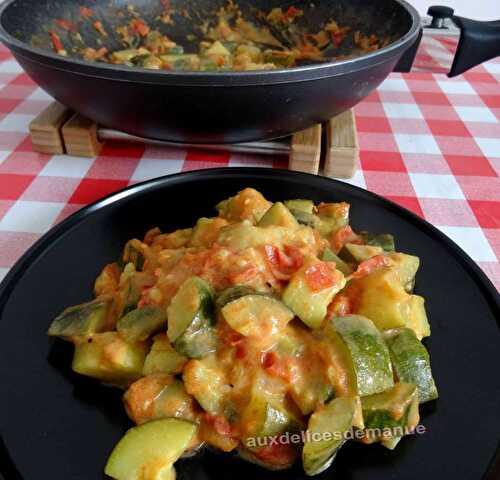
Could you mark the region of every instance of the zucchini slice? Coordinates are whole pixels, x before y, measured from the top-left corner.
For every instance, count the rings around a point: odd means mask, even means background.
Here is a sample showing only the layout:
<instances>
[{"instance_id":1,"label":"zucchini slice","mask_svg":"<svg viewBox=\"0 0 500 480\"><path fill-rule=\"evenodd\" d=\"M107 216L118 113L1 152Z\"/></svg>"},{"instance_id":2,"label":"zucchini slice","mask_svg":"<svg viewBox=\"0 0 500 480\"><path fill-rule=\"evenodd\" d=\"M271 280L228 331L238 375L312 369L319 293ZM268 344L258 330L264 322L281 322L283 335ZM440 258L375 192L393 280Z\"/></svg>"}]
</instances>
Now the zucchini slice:
<instances>
[{"instance_id":1,"label":"zucchini slice","mask_svg":"<svg viewBox=\"0 0 500 480\"><path fill-rule=\"evenodd\" d=\"M172 376L164 374L155 374L143 377L132 384L128 389L123 398L126 410L130 418L137 424L141 424L151 420L170 417L180 418L192 421L196 420L195 404L194 400L186 391L182 381L173 378Z\"/></svg>"},{"instance_id":2,"label":"zucchini slice","mask_svg":"<svg viewBox=\"0 0 500 480\"><path fill-rule=\"evenodd\" d=\"M258 294L252 287L244 285L236 285L238 286L231 287L224 290L217 296L216 303L216 307L221 310L225 305L246 295Z\"/></svg>"},{"instance_id":3,"label":"zucchini slice","mask_svg":"<svg viewBox=\"0 0 500 480\"><path fill-rule=\"evenodd\" d=\"M281 463L271 463L260 458L254 452L250 450L240 446L238 449L238 456L242 459L250 463L254 464L271 471L278 471L287 469L292 467L293 462Z\"/></svg>"},{"instance_id":4,"label":"zucchini slice","mask_svg":"<svg viewBox=\"0 0 500 480\"><path fill-rule=\"evenodd\" d=\"M351 266L334 253L330 248L326 248L321 256L321 260L327 262L335 262L336 268L342 272L346 276L352 274L354 270L351 267Z\"/></svg>"},{"instance_id":5,"label":"zucchini slice","mask_svg":"<svg viewBox=\"0 0 500 480\"><path fill-rule=\"evenodd\" d=\"M264 215L260 220L257 225L259 227L265 227L273 225L276 226L280 226L288 228L298 228L299 224L288 208L281 202L276 202Z\"/></svg>"},{"instance_id":6,"label":"zucchini slice","mask_svg":"<svg viewBox=\"0 0 500 480\"><path fill-rule=\"evenodd\" d=\"M369 259L375 256L383 254L384 250L380 246L362 245L354 244L350 243L346 243L339 253L339 257L345 261L350 262L360 263Z\"/></svg>"},{"instance_id":7,"label":"zucchini slice","mask_svg":"<svg viewBox=\"0 0 500 480\"><path fill-rule=\"evenodd\" d=\"M438 392L432 374L429 355L425 347L418 339L413 330L406 328L400 328L387 331L383 334L389 349L393 366L397 376L400 382L415 384L418 389L419 402L424 403L438 398Z\"/></svg>"},{"instance_id":8,"label":"zucchini slice","mask_svg":"<svg viewBox=\"0 0 500 480\"><path fill-rule=\"evenodd\" d=\"M191 277L183 283L173 298L167 310L168 324L167 334L175 349L181 354L191 358L201 358L211 352L215 351L217 339L213 327L215 320L214 316L213 293L208 283L200 277Z\"/></svg>"},{"instance_id":9,"label":"zucchini slice","mask_svg":"<svg viewBox=\"0 0 500 480\"><path fill-rule=\"evenodd\" d=\"M75 349L72 366L73 371L79 374L99 379L108 383L120 385L127 384L141 377L148 344L141 342L129 342L125 340L116 332L94 334L91 338L79 338L75 343Z\"/></svg>"},{"instance_id":10,"label":"zucchini slice","mask_svg":"<svg viewBox=\"0 0 500 480\"><path fill-rule=\"evenodd\" d=\"M205 411L212 415L218 415L224 413L226 394L230 392L230 387L227 382L224 372L218 365L216 359L210 356L200 360L190 360L183 369L183 379L187 392L194 397Z\"/></svg>"},{"instance_id":11,"label":"zucchini slice","mask_svg":"<svg viewBox=\"0 0 500 480\"><path fill-rule=\"evenodd\" d=\"M294 313L278 300L264 295L246 295L228 303L222 308L221 312L225 320L231 328L245 336L261 337L276 333L281 330L294 318Z\"/></svg>"},{"instance_id":12,"label":"zucchini slice","mask_svg":"<svg viewBox=\"0 0 500 480\"><path fill-rule=\"evenodd\" d=\"M420 261L418 257L402 253L391 252L388 256L393 262L392 270L395 271L402 285L408 293L412 293L415 282L415 277L420 265Z\"/></svg>"},{"instance_id":13,"label":"zucchini slice","mask_svg":"<svg viewBox=\"0 0 500 480\"><path fill-rule=\"evenodd\" d=\"M390 354L381 334L370 319L356 315L341 317L334 317L327 324L325 328L325 335L335 348L348 363L347 367L350 383L357 395L362 396L370 395L387 390L394 385Z\"/></svg>"},{"instance_id":14,"label":"zucchini slice","mask_svg":"<svg viewBox=\"0 0 500 480\"><path fill-rule=\"evenodd\" d=\"M316 227L317 229L323 237L329 237L334 232L343 227L349 226L349 215L350 205L344 202L338 203L322 203L317 206L319 221Z\"/></svg>"},{"instance_id":15,"label":"zucchini slice","mask_svg":"<svg viewBox=\"0 0 500 480\"><path fill-rule=\"evenodd\" d=\"M197 222L193 230L189 243L189 247L203 247L207 248L211 246L216 239L221 228L227 225L228 223L225 219L217 217L215 218L207 218L201 217Z\"/></svg>"},{"instance_id":16,"label":"zucchini slice","mask_svg":"<svg viewBox=\"0 0 500 480\"><path fill-rule=\"evenodd\" d=\"M291 211L293 210L311 214L315 213L314 212L314 205L313 201L304 199L291 199L284 202L285 206Z\"/></svg>"},{"instance_id":17,"label":"zucchini slice","mask_svg":"<svg viewBox=\"0 0 500 480\"><path fill-rule=\"evenodd\" d=\"M221 202L216 206L220 216L230 221L237 222L243 220L250 220L254 225L259 221L272 205L269 201L267 201L261 193L254 189L250 188L245 188L236 195Z\"/></svg>"},{"instance_id":18,"label":"zucchini slice","mask_svg":"<svg viewBox=\"0 0 500 480\"><path fill-rule=\"evenodd\" d=\"M375 234L367 232L360 232L360 235L364 240L367 245L376 246L381 247L384 251L389 252L395 252L395 244L393 235L389 234Z\"/></svg>"},{"instance_id":19,"label":"zucchini slice","mask_svg":"<svg viewBox=\"0 0 500 480\"><path fill-rule=\"evenodd\" d=\"M53 321L48 331L48 336L55 336L67 339L73 336L88 336L97 333L101 333L107 329L107 319L108 313L111 303L111 297L103 297L90 302L70 307L66 309L57 317Z\"/></svg>"},{"instance_id":20,"label":"zucchini slice","mask_svg":"<svg viewBox=\"0 0 500 480\"><path fill-rule=\"evenodd\" d=\"M145 360L143 371L143 375L149 375L155 373L159 373L174 374L181 373L184 366L189 359L178 353L171 345L166 334L157 334L154 338L152 347Z\"/></svg>"},{"instance_id":21,"label":"zucchini slice","mask_svg":"<svg viewBox=\"0 0 500 480\"><path fill-rule=\"evenodd\" d=\"M141 271L143 269L145 258L143 254L139 249L134 246L138 241L133 239L127 242L124 248L122 259L122 263L125 265L129 263L132 263L137 271Z\"/></svg>"},{"instance_id":22,"label":"zucchini slice","mask_svg":"<svg viewBox=\"0 0 500 480\"><path fill-rule=\"evenodd\" d=\"M115 447L108 460L105 469L105 473L116 480L162 480L166 478L172 478L172 465L184 452L190 444L196 432L197 428L195 423L173 418L155 420L130 429Z\"/></svg>"},{"instance_id":23,"label":"zucchini slice","mask_svg":"<svg viewBox=\"0 0 500 480\"><path fill-rule=\"evenodd\" d=\"M396 438L408 433L405 429L412 430L418 423L419 418L418 411L418 392L417 388L414 384L400 383L396 383L393 388L384 392L365 397L361 399L362 408L365 426L365 437L361 440L365 443L371 443L384 439L393 441L388 443L388 447L392 446Z\"/></svg>"},{"instance_id":24,"label":"zucchini slice","mask_svg":"<svg viewBox=\"0 0 500 480\"><path fill-rule=\"evenodd\" d=\"M310 476L316 475L327 469L332 463L338 449L342 446L346 439L346 433L351 429L356 406L355 399L347 397L340 397L333 400L329 403L312 414L309 420L308 428L302 454L303 467L306 474Z\"/></svg>"},{"instance_id":25,"label":"zucchini slice","mask_svg":"<svg viewBox=\"0 0 500 480\"><path fill-rule=\"evenodd\" d=\"M340 271L336 271L336 282L331 286L318 291L313 291L309 286L306 279L307 271L315 262L308 262L293 274L282 296L283 301L306 325L312 329L316 329L320 327L326 316L328 306L334 297L344 286L346 282L344 277Z\"/></svg>"},{"instance_id":26,"label":"zucchini slice","mask_svg":"<svg viewBox=\"0 0 500 480\"><path fill-rule=\"evenodd\" d=\"M166 325L167 321L166 313L164 307L152 306L147 306L130 311L117 322L117 331L127 340L132 342L137 341L143 341L150 337L150 335L156 332Z\"/></svg>"}]
</instances>

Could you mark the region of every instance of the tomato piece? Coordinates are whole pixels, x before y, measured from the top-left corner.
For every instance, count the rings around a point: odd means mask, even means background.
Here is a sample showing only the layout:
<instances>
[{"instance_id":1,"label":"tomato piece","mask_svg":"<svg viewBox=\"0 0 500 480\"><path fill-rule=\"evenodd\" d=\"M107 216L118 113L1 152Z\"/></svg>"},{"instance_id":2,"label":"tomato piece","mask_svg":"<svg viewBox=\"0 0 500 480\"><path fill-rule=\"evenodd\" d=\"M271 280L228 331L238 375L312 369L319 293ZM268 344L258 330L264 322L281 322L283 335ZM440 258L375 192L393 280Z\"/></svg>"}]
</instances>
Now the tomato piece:
<instances>
[{"instance_id":1,"label":"tomato piece","mask_svg":"<svg viewBox=\"0 0 500 480\"><path fill-rule=\"evenodd\" d=\"M103 36L107 36L107 34L101 21L95 21L93 24L94 27L97 32Z\"/></svg>"},{"instance_id":2,"label":"tomato piece","mask_svg":"<svg viewBox=\"0 0 500 480\"><path fill-rule=\"evenodd\" d=\"M303 15L303 11L293 6L290 6L288 10L285 12L284 16L288 19L293 19L295 18Z\"/></svg>"},{"instance_id":3,"label":"tomato piece","mask_svg":"<svg viewBox=\"0 0 500 480\"><path fill-rule=\"evenodd\" d=\"M332 41L335 47L339 47L345 38L345 34L343 33L339 33L331 32Z\"/></svg>"},{"instance_id":4,"label":"tomato piece","mask_svg":"<svg viewBox=\"0 0 500 480\"><path fill-rule=\"evenodd\" d=\"M264 447L262 447L255 451L254 454L257 458L268 464L279 466L286 466L292 464L295 460L297 456L297 452L293 445L289 443L281 443L278 441Z\"/></svg>"},{"instance_id":5,"label":"tomato piece","mask_svg":"<svg viewBox=\"0 0 500 480\"><path fill-rule=\"evenodd\" d=\"M235 354L236 358L241 360L245 358L248 352L248 348L245 341L243 339L241 342L237 343L236 348L236 352Z\"/></svg>"},{"instance_id":6,"label":"tomato piece","mask_svg":"<svg viewBox=\"0 0 500 480\"><path fill-rule=\"evenodd\" d=\"M332 302L328 307L327 312L327 318L334 316L338 317L350 315L352 312L352 304L351 300L348 296L344 295L337 295Z\"/></svg>"},{"instance_id":7,"label":"tomato piece","mask_svg":"<svg viewBox=\"0 0 500 480\"><path fill-rule=\"evenodd\" d=\"M94 14L93 10L87 7L83 6L81 6L79 10L80 11L80 15L84 18L89 18L93 16Z\"/></svg>"},{"instance_id":8,"label":"tomato piece","mask_svg":"<svg viewBox=\"0 0 500 480\"><path fill-rule=\"evenodd\" d=\"M350 277L354 279L358 279L368 275L374 271L387 266L391 266L391 261L387 256L383 255L377 255L359 264L357 270Z\"/></svg>"},{"instance_id":9,"label":"tomato piece","mask_svg":"<svg viewBox=\"0 0 500 480\"><path fill-rule=\"evenodd\" d=\"M243 284L251 280L256 276L257 276L259 272L259 268L255 265L249 264L242 269L236 272L231 272L229 275L229 280L232 284L236 285Z\"/></svg>"},{"instance_id":10,"label":"tomato piece","mask_svg":"<svg viewBox=\"0 0 500 480\"><path fill-rule=\"evenodd\" d=\"M134 19L130 22L130 26L133 32L140 35L144 37L148 35L150 31L149 27L143 20L139 19Z\"/></svg>"},{"instance_id":11,"label":"tomato piece","mask_svg":"<svg viewBox=\"0 0 500 480\"><path fill-rule=\"evenodd\" d=\"M355 234L350 226L345 226L334 232L330 240L331 246L336 253L338 253L346 243L362 244L362 238Z\"/></svg>"},{"instance_id":12,"label":"tomato piece","mask_svg":"<svg viewBox=\"0 0 500 480\"><path fill-rule=\"evenodd\" d=\"M58 53L65 50L59 36L54 32L49 30L49 34L55 51Z\"/></svg>"},{"instance_id":13,"label":"tomato piece","mask_svg":"<svg viewBox=\"0 0 500 480\"><path fill-rule=\"evenodd\" d=\"M222 415L212 415L205 413L203 416L203 420L213 428L215 432L216 432L220 435L225 436L233 436L234 434L233 429L231 425L226 418Z\"/></svg>"},{"instance_id":14,"label":"tomato piece","mask_svg":"<svg viewBox=\"0 0 500 480\"><path fill-rule=\"evenodd\" d=\"M72 22L66 19L58 19L55 21L57 25L65 30L70 31L77 31L76 25Z\"/></svg>"},{"instance_id":15,"label":"tomato piece","mask_svg":"<svg viewBox=\"0 0 500 480\"><path fill-rule=\"evenodd\" d=\"M264 247L267 260L275 277L280 280L289 280L292 274L302 266L303 262L303 256L298 248L291 246L284 246L285 253L273 245L265 245Z\"/></svg>"},{"instance_id":16,"label":"tomato piece","mask_svg":"<svg viewBox=\"0 0 500 480\"><path fill-rule=\"evenodd\" d=\"M261 365L270 375L281 378L288 382L292 381L294 376L293 367L291 364L291 362L286 359L281 358L276 352L272 351L263 353L261 357Z\"/></svg>"},{"instance_id":17,"label":"tomato piece","mask_svg":"<svg viewBox=\"0 0 500 480\"><path fill-rule=\"evenodd\" d=\"M309 288L314 292L318 292L327 288L331 287L335 284L336 280L333 269L331 265L325 262L319 262L308 267L305 272L305 276L306 282Z\"/></svg>"}]
</instances>

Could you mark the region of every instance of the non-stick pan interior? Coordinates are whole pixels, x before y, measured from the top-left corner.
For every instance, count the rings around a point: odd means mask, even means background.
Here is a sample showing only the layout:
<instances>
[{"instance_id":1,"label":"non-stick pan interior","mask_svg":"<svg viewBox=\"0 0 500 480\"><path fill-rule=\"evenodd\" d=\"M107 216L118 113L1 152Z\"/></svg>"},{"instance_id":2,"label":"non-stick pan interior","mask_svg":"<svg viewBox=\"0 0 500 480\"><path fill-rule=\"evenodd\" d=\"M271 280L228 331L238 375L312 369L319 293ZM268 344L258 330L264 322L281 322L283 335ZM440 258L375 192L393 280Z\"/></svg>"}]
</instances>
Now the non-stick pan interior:
<instances>
[{"instance_id":1,"label":"non-stick pan interior","mask_svg":"<svg viewBox=\"0 0 500 480\"><path fill-rule=\"evenodd\" d=\"M90 0L76 2L72 0L16 0L3 12L1 22L5 30L20 41L43 48L52 49L48 32L52 30L57 31L71 55L71 46L75 45L71 32L66 31L54 22L58 19L68 19L77 26L85 46L97 48L104 46L111 50L123 48L120 38L116 31L117 27L124 24L133 16L138 15L152 27L166 34L175 41L196 51L197 44L203 37L200 27L207 22L216 23L216 11L227 4L226 0ZM298 20L309 32L314 33L322 29L328 21L335 20L340 26L348 26L365 34L374 34L382 38L387 38L392 42L400 38L409 31L412 25L412 17L398 0L294 0L234 0L248 20L256 19L258 11L269 12L272 8L279 7L287 9L291 6L305 10L304 16ZM81 6L86 6L92 9L95 18L102 22L107 36L98 35L91 21L85 21L81 16ZM173 23L166 24L161 18L166 9L172 7L176 13L172 15ZM348 54L353 45L347 41L339 55ZM189 41L185 38L189 33L191 36Z\"/></svg>"}]
</instances>

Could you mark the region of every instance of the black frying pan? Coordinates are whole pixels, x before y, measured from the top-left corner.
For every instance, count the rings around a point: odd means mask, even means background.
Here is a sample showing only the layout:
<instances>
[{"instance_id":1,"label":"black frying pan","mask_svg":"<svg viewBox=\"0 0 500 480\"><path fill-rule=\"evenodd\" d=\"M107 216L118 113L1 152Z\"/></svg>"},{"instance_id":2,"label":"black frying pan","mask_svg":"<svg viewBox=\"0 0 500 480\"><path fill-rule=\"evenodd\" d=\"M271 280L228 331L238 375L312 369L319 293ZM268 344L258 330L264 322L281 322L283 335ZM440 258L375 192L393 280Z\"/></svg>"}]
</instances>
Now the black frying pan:
<instances>
[{"instance_id":1,"label":"black frying pan","mask_svg":"<svg viewBox=\"0 0 500 480\"><path fill-rule=\"evenodd\" d=\"M340 25L393 40L388 46L369 54L346 60L304 66L286 70L229 73L148 71L126 67L85 62L56 55L49 46L47 30L56 18L75 19L80 6L90 6L111 33L121 20L115 13L132 4L148 23L156 24L155 18L164 10L160 0L7 0L0 9L0 38L12 51L25 70L39 85L64 104L105 126L140 136L177 142L200 143L230 143L280 137L326 120L360 102L387 77L403 54L416 40L420 26L420 19L415 9L402 0L238 0L238 4L250 20L256 9L268 10L279 6L285 9L292 5L305 11L302 21L313 32L319 31L328 20L335 19ZM172 0L172 6L180 5L191 12L192 21L180 17L166 30L173 39L185 43L186 34L193 31L193 24L213 17L216 9L226 3L222 0ZM87 44L97 46L95 29L89 28L81 32ZM120 48L119 40L112 34L104 40L110 49ZM33 36L43 39L40 47L32 47Z\"/></svg>"}]
</instances>

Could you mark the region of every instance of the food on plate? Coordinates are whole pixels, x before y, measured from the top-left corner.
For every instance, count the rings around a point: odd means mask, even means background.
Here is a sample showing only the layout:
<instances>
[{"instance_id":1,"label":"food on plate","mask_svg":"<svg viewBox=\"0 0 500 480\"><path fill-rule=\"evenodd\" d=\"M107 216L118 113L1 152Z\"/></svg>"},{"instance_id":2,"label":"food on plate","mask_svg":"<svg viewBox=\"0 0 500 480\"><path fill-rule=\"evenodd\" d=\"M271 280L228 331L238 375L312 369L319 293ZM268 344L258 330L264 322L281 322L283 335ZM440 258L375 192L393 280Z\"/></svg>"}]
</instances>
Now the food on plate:
<instances>
[{"instance_id":1,"label":"food on plate","mask_svg":"<svg viewBox=\"0 0 500 480\"><path fill-rule=\"evenodd\" d=\"M431 334L423 297L413 294L419 258L397 251L393 235L353 231L349 221L350 205L344 202L314 204L311 200L295 199L272 203L255 189L247 188L216 205L217 216L198 219L194 226L166 233L154 227L141 239L129 239L117 261L105 266L94 284L95 299L66 309L51 323L49 335L74 343L73 371L124 390L124 407L135 425L116 446L106 465L106 473L117 480L175 479L174 461L206 445L225 452L234 452L244 459L272 470L286 469L301 459L306 475L316 475L330 466L337 452L349 438L394 449L403 436L413 433L419 421L419 404L438 398L427 350L420 340Z\"/></svg>"},{"instance_id":2,"label":"food on plate","mask_svg":"<svg viewBox=\"0 0 500 480\"><path fill-rule=\"evenodd\" d=\"M381 38L374 34L339 24L333 19L325 19L320 31L310 31L306 20L307 12L292 5L285 8L274 8L268 11L242 11L236 3L229 1L226 6L202 19L195 19L187 9L172 6L169 2L162 2L162 13L154 18L131 5L122 10L110 11L108 15L117 18L117 22L111 21L101 12L85 7L65 18L55 19L48 27L43 39L36 36L33 40L34 45L49 42L55 53L64 56L75 56L85 60L158 70L215 71L241 71L282 69L313 62L323 62L358 56L378 49L390 43L390 37ZM178 24L189 25L183 36L179 37ZM90 40L81 32L90 32L94 38Z\"/></svg>"}]
</instances>

